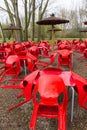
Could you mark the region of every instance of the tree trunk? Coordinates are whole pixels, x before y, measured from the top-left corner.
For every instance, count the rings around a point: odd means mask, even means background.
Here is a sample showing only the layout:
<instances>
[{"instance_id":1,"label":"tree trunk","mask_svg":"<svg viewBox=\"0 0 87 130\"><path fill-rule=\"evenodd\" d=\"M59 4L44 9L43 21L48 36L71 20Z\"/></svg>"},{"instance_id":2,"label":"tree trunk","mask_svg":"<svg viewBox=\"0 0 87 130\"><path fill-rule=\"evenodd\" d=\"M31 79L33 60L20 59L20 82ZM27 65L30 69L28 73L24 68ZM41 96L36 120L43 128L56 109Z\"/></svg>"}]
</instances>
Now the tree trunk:
<instances>
[{"instance_id":1,"label":"tree trunk","mask_svg":"<svg viewBox=\"0 0 87 130\"><path fill-rule=\"evenodd\" d=\"M35 28L35 0L33 0L33 6L32 19L32 39L34 42L34 38Z\"/></svg>"},{"instance_id":2,"label":"tree trunk","mask_svg":"<svg viewBox=\"0 0 87 130\"><path fill-rule=\"evenodd\" d=\"M12 13L9 7L9 2L8 4L7 0L4 0L6 8L7 8L8 15L10 20L13 25L15 25L14 18Z\"/></svg>"},{"instance_id":3,"label":"tree trunk","mask_svg":"<svg viewBox=\"0 0 87 130\"><path fill-rule=\"evenodd\" d=\"M38 41L42 40L40 39L41 37L41 25L38 25ZM41 20L41 15L40 12L41 14L40 10L41 11L39 7L38 18L38 20Z\"/></svg>"},{"instance_id":4,"label":"tree trunk","mask_svg":"<svg viewBox=\"0 0 87 130\"><path fill-rule=\"evenodd\" d=\"M1 22L0 24L0 30L2 38L2 44L6 41L5 38L2 28Z\"/></svg>"},{"instance_id":5,"label":"tree trunk","mask_svg":"<svg viewBox=\"0 0 87 130\"><path fill-rule=\"evenodd\" d=\"M13 0L12 2L11 0L14 10L15 17L16 25L17 27L22 28L21 25L21 23L18 11L18 0ZM22 29L20 30L18 30L16 36L17 39L20 43L22 40Z\"/></svg>"},{"instance_id":6,"label":"tree trunk","mask_svg":"<svg viewBox=\"0 0 87 130\"><path fill-rule=\"evenodd\" d=\"M38 17L38 21L42 20L44 14L46 10L49 0L47 0L43 8L43 4L44 0L42 0L40 6L39 5ZM41 37L41 25L38 25L38 41L40 41Z\"/></svg>"},{"instance_id":7,"label":"tree trunk","mask_svg":"<svg viewBox=\"0 0 87 130\"><path fill-rule=\"evenodd\" d=\"M28 26L27 19L28 21L27 16L27 0L25 0L24 6L25 12L25 27L24 36L24 40L27 41L28 41Z\"/></svg>"}]
</instances>

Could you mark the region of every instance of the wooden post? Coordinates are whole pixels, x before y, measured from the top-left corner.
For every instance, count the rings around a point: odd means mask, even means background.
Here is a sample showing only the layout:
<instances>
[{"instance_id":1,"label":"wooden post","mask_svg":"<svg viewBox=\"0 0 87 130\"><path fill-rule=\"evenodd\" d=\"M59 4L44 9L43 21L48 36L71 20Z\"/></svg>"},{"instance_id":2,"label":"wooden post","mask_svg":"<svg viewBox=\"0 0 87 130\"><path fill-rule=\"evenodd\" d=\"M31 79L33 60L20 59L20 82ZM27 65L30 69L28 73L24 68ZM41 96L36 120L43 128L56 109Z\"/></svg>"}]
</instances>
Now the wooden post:
<instances>
[{"instance_id":1,"label":"wooden post","mask_svg":"<svg viewBox=\"0 0 87 130\"><path fill-rule=\"evenodd\" d=\"M52 27L52 49L54 52L54 42L55 40L54 35L53 24Z\"/></svg>"}]
</instances>

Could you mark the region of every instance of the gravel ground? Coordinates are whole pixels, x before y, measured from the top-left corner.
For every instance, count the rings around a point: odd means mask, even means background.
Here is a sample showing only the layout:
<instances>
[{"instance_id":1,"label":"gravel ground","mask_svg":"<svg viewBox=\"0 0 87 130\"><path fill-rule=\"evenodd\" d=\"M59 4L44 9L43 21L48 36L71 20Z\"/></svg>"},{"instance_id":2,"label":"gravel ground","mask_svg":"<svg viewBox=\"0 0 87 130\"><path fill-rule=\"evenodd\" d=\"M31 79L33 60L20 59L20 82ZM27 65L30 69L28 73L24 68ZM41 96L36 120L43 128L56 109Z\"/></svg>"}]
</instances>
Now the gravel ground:
<instances>
[{"instance_id":1,"label":"gravel ground","mask_svg":"<svg viewBox=\"0 0 87 130\"><path fill-rule=\"evenodd\" d=\"M32 101L29 102L14 110L10 112L7 111L8 108L14 105L23 100L23 98L17 99L16 96L21 93L20 92L19 90L3 89L1 87L0 92L0 130L29 130L29 124L33 108L33 106ZM68 105L67 116L67 130L87 130L87 111L78 106L77 99L77 94L75 94L75 98L74 113L74 118L72 124L70 121L70 109L71 103L70 101ZM57 130L57 120L55 119L47 119L40 117L39 117L37 121L37 130ZM82 61L78 61L77 59L79 56L79 54L77 53L75 53L73 59L73 71L79 74L85 78L86 78L87 74L87 69L85 68L85 64L87 64L87 62L86 60ZM54 64L55 67L56 63L56 61Z\"/></svg>"}]
</instances>

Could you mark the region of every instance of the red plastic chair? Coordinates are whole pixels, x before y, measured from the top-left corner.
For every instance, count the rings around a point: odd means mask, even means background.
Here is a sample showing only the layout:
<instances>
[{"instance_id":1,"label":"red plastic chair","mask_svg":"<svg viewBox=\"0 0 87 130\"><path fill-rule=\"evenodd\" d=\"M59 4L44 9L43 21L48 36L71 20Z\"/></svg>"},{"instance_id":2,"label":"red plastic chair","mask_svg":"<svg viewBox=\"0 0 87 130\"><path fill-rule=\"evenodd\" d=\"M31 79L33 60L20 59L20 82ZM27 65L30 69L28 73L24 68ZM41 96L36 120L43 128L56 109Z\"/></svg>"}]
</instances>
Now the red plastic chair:
<instances>
[{"instance_id":1,"label":"red plastic chair","mask_svg":"<svg viewBox=\"0 0 87 130\"><path fill-rule=\"evenodd\" d=\"M10 76L16 76L16 78L17 78L20 72L20 61L17 55L12 55L8 57L5 62L5 66L1 67L0 70L1 70L0 77L1 77L0 82L5 78L5 76L9 75Z\"/></svg>"},{"instance_id":2,"label":"red plastic chair","mask_svg":"<svg viewBox=\"0 0 87 130\"><path fill-rule=\"evenodd\" d=\"M83 53L86 48L86 46L85 42L82 42L79 47L80 51L80 53Z\"/></svg>"},{"instance_id":3,"label":"red plastic chair","mask_svg":"<svg viewBox=\"0 0 87 130\"><path fill-rule=\"evenodd\" d=\"M5 49L0 49L0 63L4 63L5 61L6 54Z\"/></svg>"},{"instance_id":4,"label":"red plastic chair","mask_svg":"<svg viewBox=\"0 0 87 130\"><path fill-rule=\"evenodd\" d=\"M28 49L28 52L35 56L36 57L38 57L39 53L39 51L38 46L35 45L31 47Z\"/></svg>"},{"instance_id":5,"label":"red plastic chair","mask_svg":"<svg viewBox=\"0 0 87 130\"><path fill-rule=\"evenodd\" d=\"M30 128L33 130L37 129L36 128L36 120L38 116L41 116L47 118L57 118L58 120L58 130L66 130L66 117L67 101L67 93L65 85L62 79L59 77L55 75L44 75L42 76L37 80L33 95L34 95L33 100L34 104L34 108L32 116L30 123Z\"/></svg>"},{"instance_id":6,"label":"red plastic chair","mask_svg":"<svg viewBox=\"0 0 87 130\"><path fill-rule=\"evenodd\" d=\"M72 49L72 45L70 41L65 40L63 41L58 42L58 48L56 49L63 50L61 49L66 49L71 50Z\"/></svg>"},{"instance_id":7,"label":"red plastic chair","mask_svg":"<svg viewBox=\"0 0 87 130\"><path fill-rule=\"evenodd\" d=\"M86 60L87 58L87 47L85 50L84 48L83 55L82 56L77 59L79 60Z\"/></svg>"},{"instance_id":8,"label":"red plastic chair","mask_svg":"<svg viewBox=\"0 0 87 130\"><path fill-rule=\"evenodd\" d=\"M38 44L39 52L40 50L40 55L43 57L49 57L49 52L51 51L50 48L50 43L46 40L42 41L41 40Z\"/></svg>"},{"instance_id":9,"label":"red plastic chair","mask_svg":"<svg viewBox=\"0 0 87 130\"><path fill-rule=\"evenodd\" d=\"M64 66L69 66L70 70L72 70L72 59L73 61L72 56L72 51L65 49L61 50L59 50L58 53L58 67L59 69L61 65Z\"/></svg>"},{"instance_id":10,"label":"red plastic chair","mask_svg":"<svg viewBox=\"0 0 87 130\"><path fill-rule=\"evenodd\" d=\"M19 75L20 71L20 61L17 55L12 55L8 57L6 61L5 66L6 69L10 69L8 72L9 75Z\"/></svg>"},{"instance_id":11,"label":"red plastic chair","mask_svg":"<svg viewBox=\"0 0 87 130\"><path fill-rule=\"evenodd\" d=\"M87 80L84 79L84 78L77 74L73 72L72 71L72 75L76 85L75 88L75 89L78 94L78 104L82 107L87 110Z\"/></svg>"}]
</instances>

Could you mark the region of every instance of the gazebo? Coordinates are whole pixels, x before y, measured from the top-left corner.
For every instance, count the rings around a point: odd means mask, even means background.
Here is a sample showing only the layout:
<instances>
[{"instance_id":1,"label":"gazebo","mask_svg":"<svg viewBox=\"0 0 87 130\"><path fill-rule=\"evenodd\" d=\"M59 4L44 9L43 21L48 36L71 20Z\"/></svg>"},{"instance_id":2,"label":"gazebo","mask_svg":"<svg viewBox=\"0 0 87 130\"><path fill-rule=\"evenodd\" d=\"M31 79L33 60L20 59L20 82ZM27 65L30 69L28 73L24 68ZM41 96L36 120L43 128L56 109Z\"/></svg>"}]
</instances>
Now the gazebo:
<instances>
[{"instance_id":1,"label":"gazebo","mask_svg":"<svg viewBox=\"0 0 87 130\"><path fill-rule=\"evenodd\" d=\"M2 29L3 31L10 30L12 31L11 34L14 39L14 31L17 31L22 29L18 27L13 25L14 24L10 24L10 26L3 28Z\"/></svg>"},{"instance_id":2,"label":"gazebo","mask_svg":"<svg viewBox=\"0 0 87 130\"><path fill-rule=\"evenodd\" d=\"M42 25L52 25L52 38L53 48L54 50L54 25L59 24L64 24L69 22L69 20L63 18L55 17L54 13L53 15L52 13L50 17L49 17L36 22L37 24Z\"/></svg>"}]
</instances>

